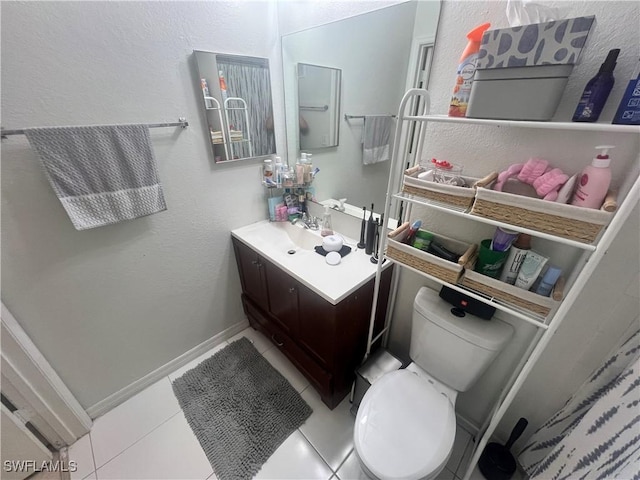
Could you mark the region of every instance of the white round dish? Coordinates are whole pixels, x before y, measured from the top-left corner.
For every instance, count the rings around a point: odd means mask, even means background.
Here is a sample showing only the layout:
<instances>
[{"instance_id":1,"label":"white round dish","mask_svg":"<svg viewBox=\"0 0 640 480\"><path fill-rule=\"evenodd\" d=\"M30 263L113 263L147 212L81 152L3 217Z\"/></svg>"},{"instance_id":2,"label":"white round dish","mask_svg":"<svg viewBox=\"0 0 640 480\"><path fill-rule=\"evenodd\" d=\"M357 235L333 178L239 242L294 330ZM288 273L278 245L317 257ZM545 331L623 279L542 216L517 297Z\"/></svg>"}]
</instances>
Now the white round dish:
<instances>
[{"instance_id":1,"label":"white round dish","mask_svg":"<svg viewBox=\"0 0 640 480\"><path fill-rule=\"evenodd\" d=\"M326 259L326 263L330 265L337 265L341 262L341 258L340 254L336 251L332 251L327 254L325 258Z\"/></svg>"}]
</instances>

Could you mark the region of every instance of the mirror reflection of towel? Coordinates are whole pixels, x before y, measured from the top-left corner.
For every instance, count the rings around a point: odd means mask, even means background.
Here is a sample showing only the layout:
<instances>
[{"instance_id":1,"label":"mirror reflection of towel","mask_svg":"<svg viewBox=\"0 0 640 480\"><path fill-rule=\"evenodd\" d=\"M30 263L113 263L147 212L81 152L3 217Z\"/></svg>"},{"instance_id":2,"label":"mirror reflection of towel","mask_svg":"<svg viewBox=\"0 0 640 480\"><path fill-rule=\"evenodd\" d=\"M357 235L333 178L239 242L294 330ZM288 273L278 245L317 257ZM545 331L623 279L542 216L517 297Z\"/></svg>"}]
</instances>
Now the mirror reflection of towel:
<instances>
[{"instance_id":1,"label":"mirror reflection of towel","mask_svg":"<svg viewBox=\"0 0 640 480\"><path fill-rule=\"evenodd\" d=\"M365 116L362 141L363 147L363 164L366 165L382 162L390 159L390 150L391 126L392 117L389 115L370 115Z\"/></svg>"}]
</instances>

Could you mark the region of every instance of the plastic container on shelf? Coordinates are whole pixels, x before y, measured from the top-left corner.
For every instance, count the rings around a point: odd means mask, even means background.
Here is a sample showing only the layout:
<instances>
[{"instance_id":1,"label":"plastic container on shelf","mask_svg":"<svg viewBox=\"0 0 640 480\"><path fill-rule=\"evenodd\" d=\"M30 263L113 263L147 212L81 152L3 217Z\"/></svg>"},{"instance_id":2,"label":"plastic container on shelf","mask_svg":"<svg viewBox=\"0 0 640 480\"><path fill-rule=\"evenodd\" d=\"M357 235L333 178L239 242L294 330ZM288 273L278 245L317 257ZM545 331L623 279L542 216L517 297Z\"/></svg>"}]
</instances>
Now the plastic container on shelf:
<instances>
[{"instance_id":1,"label":"plastic container on shelf","mask_svg":"<svg viewBox=\"0 0 640 480\"><path fill-rule=\"evenodd\" d=\"M471 244L438 234L433 234L433 240L438 242L447 249L461 256L457 263L446 260L435 255L418 249L404 243L409 231L409 221L388 234L386 256L395 261L449 283L453 284L457 283L463 273L463 266L475 252L476 244Z\"/></svg>"},{"instance_id":2,"label":"plastic container on shelf","mask_svg":"<svg viewBox=\"0 0 640 480\"><path fill-rule=\"evenodd\" d=\"M475 194L475 186L490 185L497 173L489 175L482 179L474 177L460 176L466 183L467 187L442 183L438 183L434 181L434 169L425 170L422 166L415 166L405 171L404 175L402 191L407 194L424 198L428 200L464 209L470 207L473 202Z\"/></svg>"}]
</instances>

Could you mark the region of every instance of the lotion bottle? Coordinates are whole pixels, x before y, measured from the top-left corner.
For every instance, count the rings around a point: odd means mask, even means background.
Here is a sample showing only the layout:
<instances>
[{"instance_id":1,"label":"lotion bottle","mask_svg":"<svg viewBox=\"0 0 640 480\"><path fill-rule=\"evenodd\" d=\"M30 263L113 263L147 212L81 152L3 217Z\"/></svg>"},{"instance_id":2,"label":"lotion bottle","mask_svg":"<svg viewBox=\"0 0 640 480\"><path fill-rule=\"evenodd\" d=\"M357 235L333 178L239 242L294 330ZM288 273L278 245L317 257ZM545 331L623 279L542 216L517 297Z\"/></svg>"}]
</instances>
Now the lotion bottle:
<instances>
[{"instance_id":1,"label":"lotion bottle","mask_svg":"<svg viewBox=\"0 0 640 480\"><path fill-rule=\"evenodd\" d=\"M577 206L588 208L598 209L601 207L610 185L611 179L611 172L609 167L610 161L608 151L615 146L603 145L595 148L602 151L582 172L579 177L577 187L572 199L571 204Z\"/></svg>"}]
</instances>

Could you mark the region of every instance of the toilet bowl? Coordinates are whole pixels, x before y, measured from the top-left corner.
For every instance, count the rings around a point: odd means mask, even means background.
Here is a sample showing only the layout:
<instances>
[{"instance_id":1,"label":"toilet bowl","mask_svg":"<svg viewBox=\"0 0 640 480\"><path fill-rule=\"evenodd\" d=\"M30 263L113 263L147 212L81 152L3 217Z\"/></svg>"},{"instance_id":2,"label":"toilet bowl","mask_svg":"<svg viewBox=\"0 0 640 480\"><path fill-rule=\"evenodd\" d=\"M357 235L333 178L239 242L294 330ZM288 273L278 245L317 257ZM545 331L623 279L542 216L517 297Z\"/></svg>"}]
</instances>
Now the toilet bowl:
<instances>
[{"instance_id":1,"label":"toilet bowl","mask_svg":"<svg viewBox=\"0 0 640 480\"><path fill-rule=\"evenodd\" d=\"M354 450L363 470L371 479L434 479L445 466L450 456L455 438L456 422L454 406L456 394L423 372L418 373L416 364L411 364L408 368L386 374L369 389L360 404L354 430Z\"/></svg>"},{"instance_id":2,"label":"toilet bowl","mask_svg":"<svg viewBox=\"0 0 640 480\"><path fill-rule=\"evenodd\" d=\"M461 318L451 312L451 306L439 298L438 293L424 287L418 293L414 302L410 355L413 362L406 368L385 374L366 391L358 410L354 430L354 451L364 473L372 479L389 480L414 480L435 478L444 468L452 452L456 429L455 403L458 393L469 389L490 364L513 334L513 327L499 320L486 321L470 315Z\"/></svg>"}]
</instances>

